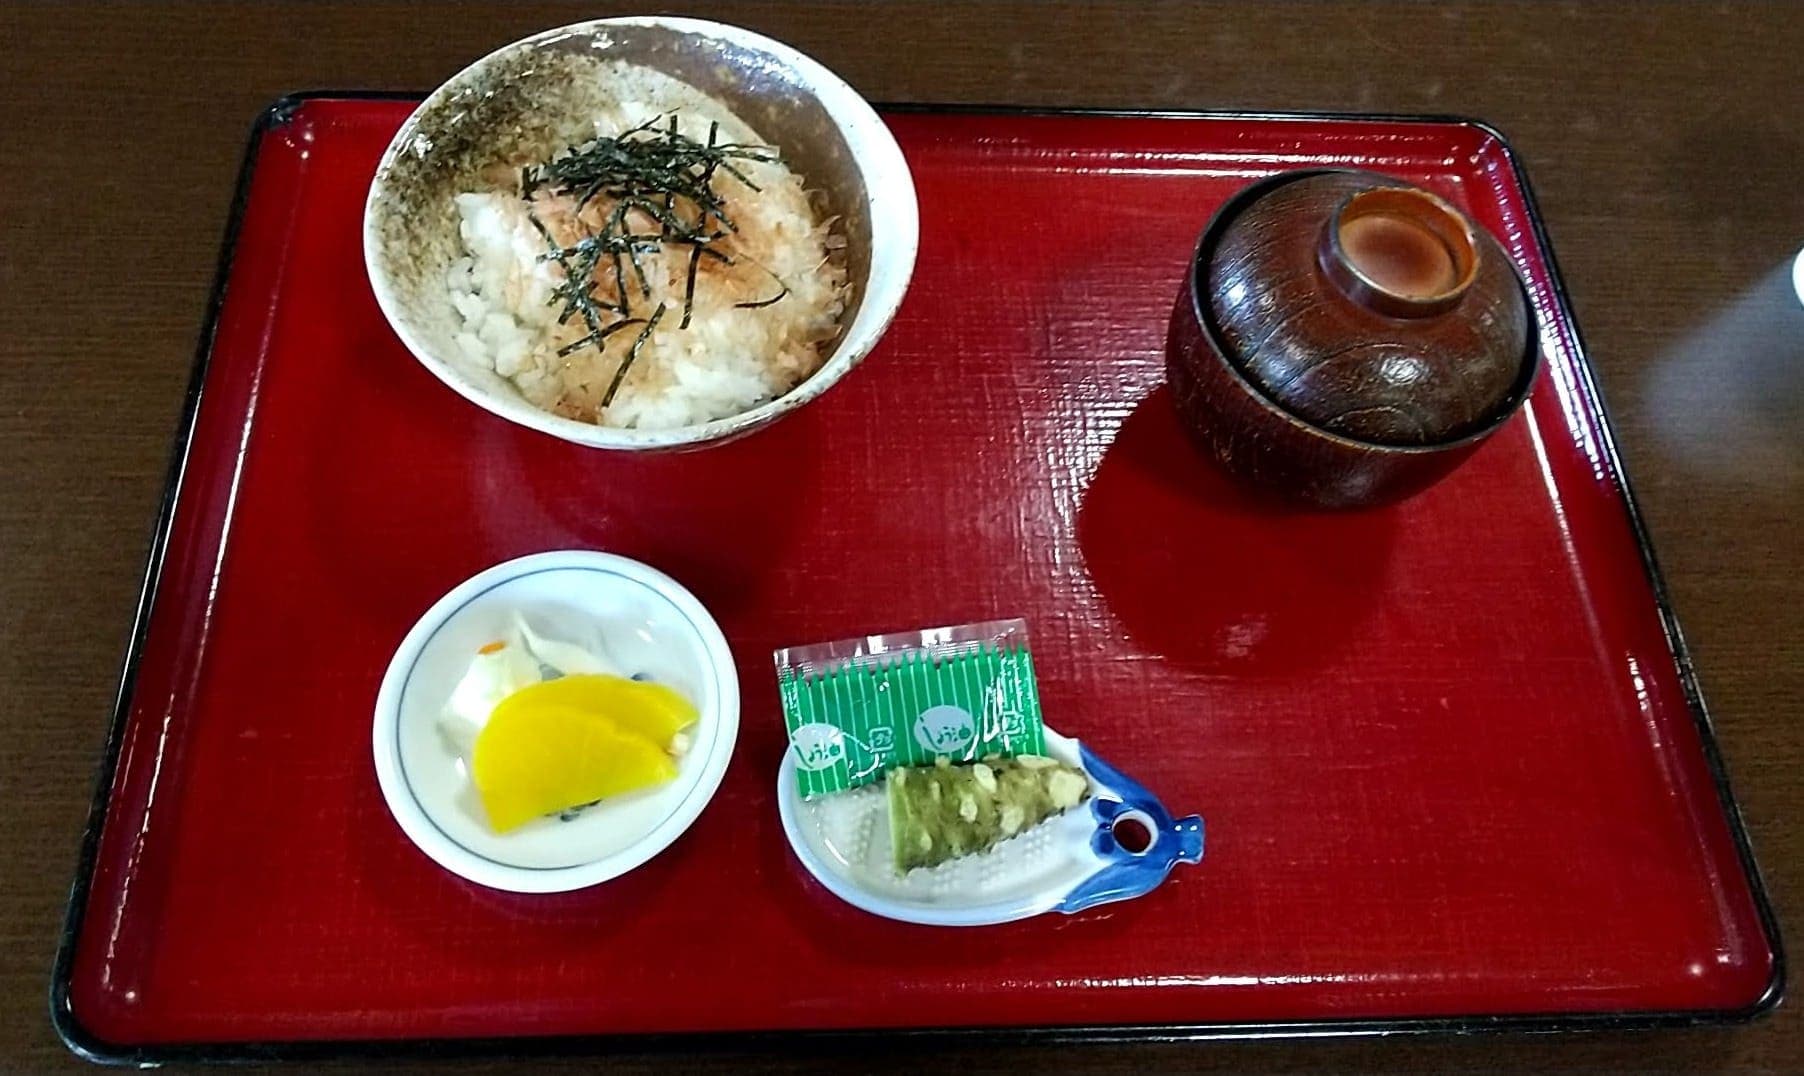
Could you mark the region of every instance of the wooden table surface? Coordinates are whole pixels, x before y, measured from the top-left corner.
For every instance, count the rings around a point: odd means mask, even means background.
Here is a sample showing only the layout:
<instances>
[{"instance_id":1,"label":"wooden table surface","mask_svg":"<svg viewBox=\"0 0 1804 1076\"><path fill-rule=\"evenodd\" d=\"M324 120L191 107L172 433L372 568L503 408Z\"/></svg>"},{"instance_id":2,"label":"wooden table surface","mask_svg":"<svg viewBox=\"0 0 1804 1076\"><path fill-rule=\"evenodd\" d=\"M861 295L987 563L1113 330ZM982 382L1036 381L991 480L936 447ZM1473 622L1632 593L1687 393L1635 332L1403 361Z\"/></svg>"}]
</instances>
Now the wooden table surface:
<instances>
[{"instance_id":1,"label":"wooden table surface","mask_svg":"<svg viewBox=\"0 0 1804 1076\"><path fill-rule=\"evenodd\" d=\"M1471 114L1501 127L1528 164L1710 703L1736 789L1784 926L1804 927L1804 646L1804 518L1804 305L1791 280L1804 238L1804 7L1793 3L1253 3L1175 5L720 3L698 12L759 29L815 54L874 100L1182 108L1318 109ZM487 49L541 28L607 13L613 4L9 5L0 11L0 356L0 432L12 461L0 475L0 1071L75 1068L51 1031L45 1010L49 970L165 466L240 152L251 120L274 97L302 88L427 89ZM1796 1071L1804 1062L1804 1015L1792 1008L1748 1027L1632 1034L1074 1049L902 1058L982 1069L1045 1066L1058 1070L1553 1069ZM784 1068L810 1061L771 1056L724 1059L733 1069ZM898 1063L851 1053L836 1060L866 1069ZM650 1071L671 1062L628 1058L620 1067Z\"/></svg>"}]
</instances>

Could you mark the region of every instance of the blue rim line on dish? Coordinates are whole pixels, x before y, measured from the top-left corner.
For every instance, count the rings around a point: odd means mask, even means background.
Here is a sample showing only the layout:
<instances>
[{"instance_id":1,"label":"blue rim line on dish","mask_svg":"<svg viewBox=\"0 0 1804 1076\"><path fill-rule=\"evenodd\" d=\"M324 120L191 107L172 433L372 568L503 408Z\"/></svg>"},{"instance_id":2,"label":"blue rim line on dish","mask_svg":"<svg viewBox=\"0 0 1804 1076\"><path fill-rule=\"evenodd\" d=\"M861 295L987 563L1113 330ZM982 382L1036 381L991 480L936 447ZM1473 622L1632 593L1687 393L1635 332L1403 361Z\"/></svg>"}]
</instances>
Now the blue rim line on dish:
<instances>
[{"instance_id":1,"label":"blue rim line on dish","mask_svg":"<svg viewBox=\"0 0 1804 1076\"><path fill-rule=\"evenodd\" d=\"M454 608L445 612L429 634L420 642L402 679L402 686L396 702L392 733L396 767L408 796L420 809L420 815L430 827L448 842L476 858L505 869L543 872L564 871L581 864L546 867L520 865L494 859L468 847L443 829L422 802L407 774L405 755L401 748L400 736L407 695L420 659L446 625L473 602L499 588L545 573L576 571L614 577L641 588L675 611L698 637L706 636L683 609L641 581L608 569L567 565L537 569L502 579L467 597ZM720 728L720 705L718 676L710 676L709 689L715 720L710 723L708 746L699 753L704 757L713 750ZM692 786L687 794L650 828L655 831L681 810L694 795L698 786Z\"/></svg>"}]
</instances>

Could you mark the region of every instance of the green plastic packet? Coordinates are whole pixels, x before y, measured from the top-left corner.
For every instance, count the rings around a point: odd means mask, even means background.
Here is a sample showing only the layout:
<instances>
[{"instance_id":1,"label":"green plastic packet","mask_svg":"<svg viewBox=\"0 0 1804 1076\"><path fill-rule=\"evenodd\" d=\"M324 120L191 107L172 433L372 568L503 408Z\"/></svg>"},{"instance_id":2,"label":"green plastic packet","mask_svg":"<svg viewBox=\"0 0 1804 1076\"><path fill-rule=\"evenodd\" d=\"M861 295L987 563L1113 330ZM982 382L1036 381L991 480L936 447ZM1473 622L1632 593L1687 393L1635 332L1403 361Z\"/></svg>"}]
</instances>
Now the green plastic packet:
<instances>
[{"instance_id":1,"label":"green plastic packet","mask_svg":"<svg viewBox=\"0 0 1804 1076\"><path fill-rule=\"evenodd\" d=\"M940 758L969 763L990 756L1041 755L1045 749L1044 726L1024 620L1012 619L850 639L778 650L774 653L790 750L795 754L800 794L808 799L877 782L892 767L934 764Z\"/></svg>"}]
</instances>

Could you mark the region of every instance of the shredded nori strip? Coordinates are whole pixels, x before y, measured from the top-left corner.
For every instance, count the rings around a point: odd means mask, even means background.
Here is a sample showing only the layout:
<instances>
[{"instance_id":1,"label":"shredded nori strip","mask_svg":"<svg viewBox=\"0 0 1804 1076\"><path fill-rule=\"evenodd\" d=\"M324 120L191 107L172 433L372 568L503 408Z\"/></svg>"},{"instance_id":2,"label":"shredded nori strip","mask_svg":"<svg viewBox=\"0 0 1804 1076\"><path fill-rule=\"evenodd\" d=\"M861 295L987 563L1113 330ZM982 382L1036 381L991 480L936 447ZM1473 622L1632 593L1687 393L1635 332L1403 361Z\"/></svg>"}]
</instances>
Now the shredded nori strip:
<instances>
[{"instance_id":1,"label":"shredded nori strip","mask_svg":"<svg viewBox=\"0 0 1804 1076\"><path fill-rule=\"evenodd\" d=\"M700 243L691 246L691 254L687 270L684 303L684 310L679 327L686 329L690 323L693 307L693 300L699 264L704 248Z\"/></svg>"},{"instance_id":2,"label":"shredded nori strip","mask_svg":"<svg viewBox=\"0 0 1804 1076\"><path fill-rule=\"evenodd\" d=\"M619 366L600 404L600 409L606 409L611 403L629 369L638 358L640 351L666 310L665 304L660 303L632 344L628 353Z\"/></svg>"},{"instance_id":3,"label":"shredded nori strip","mask_svg":"<svg viewBox=\"0 0 1804 1076\"><path fill-rule=\"evenodd\" d=\"M564 357L583 347L593 344L597 345L616 332L635 324L642 324L647 320L642 318L627 318L613 323L603 328L600 332L565 345L558 350L557 356Z\"/></svg>"},{"instance_id":4,"label":"shredded nori strip","mask_svg":"<svg viewBox=\"0 0 1804 1076\"><path fill-rule=\"evenodd\" d=\"M787 296L789 289L784 284L778 294L768 299L755 301L741 302L734 304L735 308L752 309L767 307L774 304Z\"/></svg>"},{"instance_id":5,"label":"shredded nori strip","mask_svg":"<svg viewBox=\"0 0 1804 1076\"><path fill-rule=\"evenodd\" d=\"M600 404L607 407L666 308L661 303L649 319L633 317L627 278L628 266L637 279L641 295L649 300L653 292L639 256L676 243L690 247L681 328L691 322L699 261L706 255L731 266L735 259L710 245L738 231L712 181L718 171L726 171L755 192L761 190L732 161L776 162L780 158L771 147L718 141L719 123L711 121L705 144L682 134L675 112L657 115L619 136L599 138L573 147L546 163L521 169L520 186L530 219L548 246L542 259L558 262L565 280L553 293L552 302L561 302L560 324L580 314L588 331L584 337L558 350L561 357L588 345L601 349L609 335L629 325L644 324ZM578 212L599 194L617 200L600 232L562 248L529 207L539 190L575 197ZM595 275L604 258L610 266L617 304L594 297ZM627 217L635 209L657 223L657 233L633 233ZM735 304L738 308L764 308L788 296L787 285L771 299ZM604 324L602 314L618 315L615 321Z\"/></svg>"},{"instance_id":6,"label":"shredded nori strip","mask_svg":"<svg viewBox=\"0 0 1804 1076\"><path fill-rule=\"evenodd\" d=\"M562 298L566 304L558 319L561 324L573 313L580 313L589 331L588 341L594 341L599 346L602 330L600 314L587 282L592 275L594 258L589 259L587 268L580 273L574 272L565 251L558 246L548 230L529 209L528 218L552 249L550 255L565 269L565 282L553 294L553 299Z\"/></svg>"}]
</instances>

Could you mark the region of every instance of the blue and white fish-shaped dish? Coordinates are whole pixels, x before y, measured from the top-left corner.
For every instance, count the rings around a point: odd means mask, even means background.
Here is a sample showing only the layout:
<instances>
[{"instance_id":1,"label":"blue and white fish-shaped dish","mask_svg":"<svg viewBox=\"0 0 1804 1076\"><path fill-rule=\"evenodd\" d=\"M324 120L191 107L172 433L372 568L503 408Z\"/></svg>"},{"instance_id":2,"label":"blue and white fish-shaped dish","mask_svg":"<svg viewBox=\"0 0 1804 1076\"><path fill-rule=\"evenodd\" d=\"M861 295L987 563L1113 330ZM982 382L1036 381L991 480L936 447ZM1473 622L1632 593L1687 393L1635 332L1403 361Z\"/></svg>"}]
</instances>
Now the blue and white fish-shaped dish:
<instances>
[{"instance_id":1,"label":"blue and white fish-shaped dish","mask_svg":"<svg viewBox=\"0 0 1804 1076\"><path fill-rule=\"evenodd\" d=\"M892 865L887 799L882 783L804 801L798 789L796 751L787 751L778 776L778 802L785 831L798 860L824 887L848 903L879 916L925 925L976 926L1008 922L1049 912L1076 913L1098 905L1140 897L1160 885L1178 863L1199 863L1204 853L1204 821L1197 814L1177 819L1146 789L1091 752L1084 744L1046 728L1046 754L1083 770L1091 783L1086 801L985 851L898 876Z\"/></svg>"}]
</instances>

